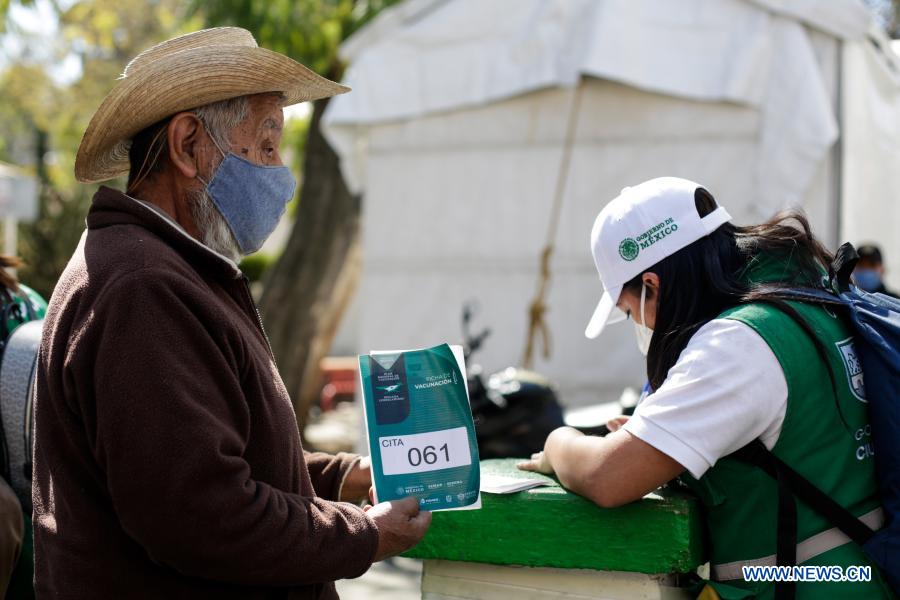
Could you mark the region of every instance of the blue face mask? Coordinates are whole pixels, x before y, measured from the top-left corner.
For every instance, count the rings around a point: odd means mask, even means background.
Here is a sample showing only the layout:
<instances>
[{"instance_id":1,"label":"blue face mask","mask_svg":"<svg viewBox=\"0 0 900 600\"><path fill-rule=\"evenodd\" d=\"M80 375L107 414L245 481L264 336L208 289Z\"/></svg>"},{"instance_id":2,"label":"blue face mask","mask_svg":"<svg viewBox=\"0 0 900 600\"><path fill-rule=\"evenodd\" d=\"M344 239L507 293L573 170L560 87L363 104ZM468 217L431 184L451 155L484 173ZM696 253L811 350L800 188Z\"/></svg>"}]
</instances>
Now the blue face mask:
<instances>
[{"instance_id":1,"label":"blue face mask","mask_svg":"<svg viewBox=\"0 0 900 600\"><path fill-rule=\"evenodd\" d=\"M882 283L879 273L873 269L859 268L854 271L853 276L859 288L865 291L872 292L880 289Z\"/></svg>"},{"instance_id":2,"label":"blue face mask","mask_svg":"<svg viewBox=\"0 0 900 600\"><path fill-rule=\"evenodd\" d=\"M296 181L287 166L272 166L258 165L231 153L226 154L210 136L216 146L224 157L214 175L207 185L207 191L230 228L243 254L247 255L258 250L273 232L293 195L296 187Z\"/></svg>"}]
</instances>

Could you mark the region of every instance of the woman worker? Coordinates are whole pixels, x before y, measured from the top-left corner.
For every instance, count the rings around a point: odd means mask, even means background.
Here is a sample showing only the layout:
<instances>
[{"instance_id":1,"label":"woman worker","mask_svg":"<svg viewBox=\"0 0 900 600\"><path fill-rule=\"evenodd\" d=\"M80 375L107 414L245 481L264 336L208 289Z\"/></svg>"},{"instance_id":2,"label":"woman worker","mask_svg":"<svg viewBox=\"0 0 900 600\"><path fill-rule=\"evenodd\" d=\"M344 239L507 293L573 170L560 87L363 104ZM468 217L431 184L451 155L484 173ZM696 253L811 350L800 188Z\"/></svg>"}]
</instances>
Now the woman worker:
<instances>
[{"instance_id":1,"label":"woman worker","mask_svg":"<svg viewBox=\"0 0 900 600\"><path fill-rule=\"evenodd\" d=\"M831 256L815 238L803 213L788 212L760 225L738 228L705 188L684 179L663 177L626 189L600 212L592 230L592 251L605 291L585 333L590 339L598 336L607 323L632 318L641 351L646 355L651 394L640 403L632 417L614 422L607 437L588 437L571 428L556 429L548 438L543 451L518 466L523 469L556 474L563 486L607 508L634 501L678 476L697 493L703 505L711 546L711 584L723 598L773 598L775 584L744 581L741 565L775 565L778 494L775 481L761 469L728 456L757 439L794 469L875 529L882 525L861 375L853 359L852 334L832 312L813 304L788 303L816 335L811 336L769 296L766 286L819 286ZM833 526L801 502L797 502L798 563L805 565L872 565L860 547L839 535L816 536ZM797 583L796 598L891 598L889 590L874 566L872 581L864 583ZM826 356L837 386L831 387Z\"/></svg>"}]
</instances>

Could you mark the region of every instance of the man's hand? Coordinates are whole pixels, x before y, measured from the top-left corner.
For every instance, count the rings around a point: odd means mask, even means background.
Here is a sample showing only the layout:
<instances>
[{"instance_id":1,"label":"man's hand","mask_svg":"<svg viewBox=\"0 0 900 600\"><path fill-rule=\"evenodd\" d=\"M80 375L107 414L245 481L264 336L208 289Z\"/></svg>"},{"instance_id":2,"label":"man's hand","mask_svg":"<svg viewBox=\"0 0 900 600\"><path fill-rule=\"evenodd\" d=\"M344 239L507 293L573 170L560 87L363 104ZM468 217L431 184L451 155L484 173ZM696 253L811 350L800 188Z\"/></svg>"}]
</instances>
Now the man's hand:
<instances>
[{"instance_id":1,"label":"man's hand","mask_svg":"<svg viewBox=\"0 0 900 600\"><path fill-rule=\"evenodd\" d=\"M379 542L375 560L380 561L403 552L415 546L424 536L431 522L432 516L430 512L419 510L419 502L414 496L365 507L367 513L375 522L379 535Z\"/></svg>"},{"instance_id":2,"label":"man's hand","mask_svg":"<svg viewBox=\"0 0 900 600\"><path fill-rule=\"evenodd\" d=\"M354 467L348 474L341 488L340 497L340 501L351 502L358 502L366 498L367 492L372 484L371 473L371 458L365 455Z\"/></svg>"}]
</instances>

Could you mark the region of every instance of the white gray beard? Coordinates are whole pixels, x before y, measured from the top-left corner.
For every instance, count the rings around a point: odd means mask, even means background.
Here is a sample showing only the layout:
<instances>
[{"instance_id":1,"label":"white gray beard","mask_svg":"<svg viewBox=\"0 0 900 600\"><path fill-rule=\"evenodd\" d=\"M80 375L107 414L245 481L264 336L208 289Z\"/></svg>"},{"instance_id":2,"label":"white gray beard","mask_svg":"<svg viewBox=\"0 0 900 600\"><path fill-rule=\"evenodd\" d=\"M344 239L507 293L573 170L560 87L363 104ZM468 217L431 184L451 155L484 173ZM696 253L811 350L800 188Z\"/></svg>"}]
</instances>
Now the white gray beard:
<instances>
[{"instance_id":1,"label":"white gray beard","mask_svg":"<svg viewBox=\"0 0 900 600\"><path fill-rule=\"evenodd\" d=\"M243 257L239 245L224 218L205 189L188 192L188 206L194 222L200 233L202 242L205 246L237 263Z\"/></svg>"}]
</instances>

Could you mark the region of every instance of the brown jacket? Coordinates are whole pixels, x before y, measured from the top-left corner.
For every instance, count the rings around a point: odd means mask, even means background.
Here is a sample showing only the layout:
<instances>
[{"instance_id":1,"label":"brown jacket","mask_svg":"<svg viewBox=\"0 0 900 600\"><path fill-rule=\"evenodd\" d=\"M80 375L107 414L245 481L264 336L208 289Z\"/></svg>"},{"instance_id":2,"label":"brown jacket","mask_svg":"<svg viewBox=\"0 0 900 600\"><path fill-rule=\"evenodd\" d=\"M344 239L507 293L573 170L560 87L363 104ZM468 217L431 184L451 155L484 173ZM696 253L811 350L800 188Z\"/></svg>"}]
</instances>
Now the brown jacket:
<instances>
[{"instance_id":1,"label":"brown jacket","mask_svg":"<svg viewBox=\"0 0 900 600\"><path fill-rule=\"evenodd\" d=\"M376 524L353 504L336 502L344 478L358 457L303 452L292 407L275 365L245 279L233 263L206 248L153 209L113 189L100 188L87 217L87 231L51 297L39 358L35 409L34 512L37 593L39 598L336 598L332 580L362 575L372 563L378 540Z\"/></svg>"}]
</instances>

